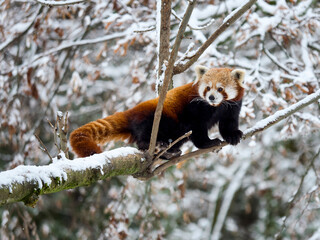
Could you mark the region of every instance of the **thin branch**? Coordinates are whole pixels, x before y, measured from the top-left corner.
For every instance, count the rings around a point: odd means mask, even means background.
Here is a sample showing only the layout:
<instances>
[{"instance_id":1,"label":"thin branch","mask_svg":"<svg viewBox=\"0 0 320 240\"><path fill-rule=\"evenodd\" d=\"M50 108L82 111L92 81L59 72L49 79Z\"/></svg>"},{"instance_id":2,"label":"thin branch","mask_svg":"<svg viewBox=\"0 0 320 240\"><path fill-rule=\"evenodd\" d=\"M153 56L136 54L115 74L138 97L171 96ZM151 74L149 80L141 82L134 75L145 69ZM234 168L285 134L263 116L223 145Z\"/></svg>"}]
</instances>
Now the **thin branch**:
<instances>
[{"instance_id":1,"label":"thin branch","mask_svg":"<svg viewBox=\"0 0 320 240\"><path fill-rule=\"evenodd\" d=\"M54 161L53 160L53 159L44 143L42 141L39 137L38 135L34 134L34 135L37 139L40 145L39 148L46 154L47 154L50 159L50 162Z\"/></svg>"},{"instance_id":2,"label":"thin branch","mask_svg":"<svg viewBox=\"0 0 320 240\"><path fill-rule=\"evenodd\" d=\"M154 26L150 26L150 27L143 29L134 30L133 32L136 33L143 33L152 31L156 30L156 27Z\"/></svg>"},{"instance_id":3,"label":"thin branch","mask_svg":"<svg viewBox=\"0 0 320 240\"><path fill-rule=\"evenodd\" d=\"M58 136L60 140L60 150L64 152L66 157L69 158L68 154L67 139L67 118L68 114L67 112L65 117L62 112L59 111L57 114L57 123L59 135Z\"/></svg>"},{"instance_id":4,"label":"thin branch","mask_svg":"<svg viewBox=\"0 0 320 240\"><path fill-rule=\"evenodd\" d=\"M290 69L289 69L284 65L277 60L276 57L271 54L268 49L263 48L263 50L268 58L276 65L281 69L290 74L294 76L298 76L298 73L295 72Z\"/></svg>"},{"instance_id":5,"label":"thin branch","mask_svg":"<svg viewBox=\"0 0 320 240\"><path fill-rule=\"evenodd\" d=\"M121 33L116 33L105 36L92 39L86 39L75 41L68 42L60 44L60 46L51 49L46 52L35 55L31 60L31 61L24 65L21 66L23 67L29 65L34 62L46 56L65 50L70 48L82 46L86 45L99 43L124 37L131 33L130 32L126 31Z\"/></svg>"},{"instance_id":6,"label":"thin branch","mask_svg":"<svg viewBox=\"0 0 320 240\"><path fill-rule=\"evenodd\" d=\"M210 36L206 42L202 44L202 45L192 57L190 57L190 60L184 64L181 63L175 66L173 71L173 75L181 73L188 69L191 65L195 63L204 52L217 38L219 36L230 26L248 10L257 0L248 0L247 2L232 12L225 18L223 22L214 33Z\"/></svg>"},{"instance_id":7,"label":"thin branch","mask_svg":"<svg viewBox=\"0 0 320 240\"><path fill-rule=\"evenodd\" d=\"M286 223L288 219L290 211L294 205L294 204L296 201L302 190L303 183L306 176L313 165L316 159L318 159L318 158L320 154L320 147L318 151L311 160L304 173L302 177L301 178L300 183L297 190L294 195L288 203L285 216L282 223L280 232L277 234L275 240L282 239L282 237L281 235L286 228Z\"/></svg>"},{"instance_id":8,"label":"thin branch","mask_svg":"<svg viewBox=\"0 0 320 240\"><path fill-rule=\"evenodd\" d=\"M187 138L192 134L192 131L190 131L181 136L171 143L169 145L166 149L163 150L158 154L157 155L154 159L154 161L158 160L164 153L170 149L177 143L181 141L182 139Z\"/></svg>"},{"instance_id":9,"label":"thin branch","mask_svg":"<svg viewBox=\"0 0 320 240\"><path fill-rule=\"evenodd\" d=\"M85 2L90 2L90 0L65 0L60 1L44 0L34 0L37 2L43 5L52 6L60 6L71 5L80 3Z\"/></svg>"},{"instance_id":10,"label":"thin branch","mask_svg":"<svg viewBox=\"0 0 320 240\"><path fill-rule=\"evenodd\" d=\"M165 75L162 88L161 89L157 106L154 116L154 120L153 123L151 136L150 141L150 145L147 154L147 158L151 158L154 154L156 143L158 133L159 125L162 113L164 101L165 100L168 87L172 78L173 73L173 69L174 63L178 53L178 50L180 46L187 24L190 18L192 12L194 8L195 2L193 1L189 2L188 6L181 23L169 58L168 65L165 72Z\"/></svg>"},{"instance_id":11,"label":"thin branch","mask_svg":"<svg viewBox=\"0 0 320 240\"><path fill-rule=\"evenodd\" d=\"M34 15L32 21L18 34L15 37L8 39L2 43L0 45L0 52L4 50L7 47L17 41L24 35L25 35L34 24L38 16L42 11L43 10L43 6L40 6Z\"/></svg>"}]
</instances>

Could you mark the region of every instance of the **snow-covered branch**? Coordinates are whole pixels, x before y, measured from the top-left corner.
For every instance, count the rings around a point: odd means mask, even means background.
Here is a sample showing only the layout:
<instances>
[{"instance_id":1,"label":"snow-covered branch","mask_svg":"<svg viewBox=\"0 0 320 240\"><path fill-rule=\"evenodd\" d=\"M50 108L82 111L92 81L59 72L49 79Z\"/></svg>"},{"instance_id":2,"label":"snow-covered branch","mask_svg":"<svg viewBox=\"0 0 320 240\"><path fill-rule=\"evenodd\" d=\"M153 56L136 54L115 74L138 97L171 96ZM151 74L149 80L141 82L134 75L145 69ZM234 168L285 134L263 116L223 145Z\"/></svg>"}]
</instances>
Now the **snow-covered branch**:
<instances>
[{"instance_id":1,"label":"snow-covered branch","mask_svg":"<svg viewBox=\"0 0 320 240\"><path fill-rule=\"evenodd\" d=\"M115 33L101 37L90 39L84 39L75 41L71 41L64 43L63 43L59 46L51 49L43 53L38 54L33 57L30 61L30 62L25 65L21 66L23 67L26 66L30 66L30 64L35 62L40 59L49 55L57 53L61 51L75 47L77 47L92 44L100 43L124 37L131 33L132 32L126 31L119 33Z\"/></svg>"},{"instance_id":2,"label":"snow-covered branch","mask_svg":"<svg viewBox=\"0 0 320 240\"><path fill-rule=\"evenodd\" d=\"M53 6L62 6L76 4L84 2L89 2L89 0L66 0L62 1L42 0L34 0L37 2L44 5Z\"/></svg>"},{"instance_id":3,"label":"snow-covered branch","mask_svg":"<svg viewBox=\"0 0 320 240\"><path fill-rule=\"evenodd\" d=\"M31 21L27 24L21 29L20 29L19 33L14 36L9 38L5 41L0 44L0 52L4 50L7 47L13 43L18 40L25 34L26 34L33 25L35 22L38 16L42 11L43 10L43 6L40 6L33 16Z\"/></svg>"},{"instance_id":4,"label":"snow-covered branch","mask_svg":"<svg viewBox=\"0 0 320 240\"><path fill-rule=\"evenodd\" d=\"M82 186L86 186L109 177L120 175L131 175L144 170L146 162L138 150L130 147L126 147L113 150L85 158L80 158L72 160L65 158L64 154L60 153L53 163L46 166L29 166L21 165L11 170L5 171L0 173L0 205L22 201L27 205L32 206L36 205L39 195L51 193Z\"/></svg>"}]
</instances>

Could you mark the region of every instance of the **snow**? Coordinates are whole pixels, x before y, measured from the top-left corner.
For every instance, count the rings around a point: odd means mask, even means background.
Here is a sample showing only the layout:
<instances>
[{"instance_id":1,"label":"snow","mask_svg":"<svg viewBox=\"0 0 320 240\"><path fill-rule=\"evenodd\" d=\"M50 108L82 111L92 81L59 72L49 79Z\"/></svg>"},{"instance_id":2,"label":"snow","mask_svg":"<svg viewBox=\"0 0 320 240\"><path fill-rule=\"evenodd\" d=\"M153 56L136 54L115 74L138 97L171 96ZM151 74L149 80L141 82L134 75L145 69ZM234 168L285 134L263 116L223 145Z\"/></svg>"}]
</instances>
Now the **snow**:
<instances>
[{"instance_id":1,"label":"snow","mask_svg":"<svg viewBox=\"0 0 320 240\"><path fill-rule=\"evenodd\" d=\"M108 151L88 157L84 158L79 158L72 160L66 158L63 152L59 153L60 159L56 158L53 159L53 163L45 166L31 166L21 165L11 170L0 172L0 186L10 188L11 190L15 183L21 183L34 181L38 182L38 187L41 188L45 185L50 185L52 181L50 180L53 178L60 178L63 180L67 180L67 171L83 171L89 169L100 169L102 174L103 165L107 164L112 164L110 159L122 156L126 156L132 154L136 154L140 152L136 148L128 147L124 147Z\"/></svg>"}]
</instances>

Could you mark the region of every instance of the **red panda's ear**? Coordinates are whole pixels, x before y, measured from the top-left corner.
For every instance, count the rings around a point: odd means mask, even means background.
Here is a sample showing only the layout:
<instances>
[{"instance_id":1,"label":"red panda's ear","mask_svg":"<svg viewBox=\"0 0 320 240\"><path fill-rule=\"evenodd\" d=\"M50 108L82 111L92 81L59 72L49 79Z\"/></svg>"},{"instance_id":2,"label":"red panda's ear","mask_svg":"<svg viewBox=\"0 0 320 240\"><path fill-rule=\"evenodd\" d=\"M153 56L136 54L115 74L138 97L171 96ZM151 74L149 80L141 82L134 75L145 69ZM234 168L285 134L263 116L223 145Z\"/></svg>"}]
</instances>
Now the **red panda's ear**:
<instances>
[{"instance_id":1,"label":"red panda's ear","mask_svg":"<svg viewBox=\"0 0 320 240\"><path fill-rule=\"evenodd\" d=\"M243 83L245 74L245 70L241 69L236 69L232 70L231 74L238 82L241 87L243 87Z\"/></svg>"},{"instance_id":2,"label":"red panda's ear","mask_svg":"<svg viewBox=\"0 0 320 240\"><path fill-rule=\"evenodd\" d=\"M196 81L197 83L203 75L210 69L206 67L201 65L197 65L195 68L196 76L197 74Z\"/></svg>"}]
</instances>

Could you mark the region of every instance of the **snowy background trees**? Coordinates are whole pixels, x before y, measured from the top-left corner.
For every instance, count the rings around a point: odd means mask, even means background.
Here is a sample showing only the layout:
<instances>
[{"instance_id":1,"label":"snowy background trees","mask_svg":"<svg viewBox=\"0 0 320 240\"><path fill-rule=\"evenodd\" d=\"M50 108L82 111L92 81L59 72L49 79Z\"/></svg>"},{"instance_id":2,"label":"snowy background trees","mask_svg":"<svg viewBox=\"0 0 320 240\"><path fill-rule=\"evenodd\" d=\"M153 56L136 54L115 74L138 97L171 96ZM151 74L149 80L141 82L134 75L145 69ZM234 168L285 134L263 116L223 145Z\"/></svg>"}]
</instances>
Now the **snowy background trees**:
<instances>
[{"instance_id":1,"label":"snowy background trees","mask_svg":"<svg viewBox=\"0 0 320 240\"><path fill-rule=\"evenodd\" d=\"M28 208L21 203L1 207L1 236L5 239L14 237L28 239L50 237L54 239L272 239L319 239L319 187L320 107L317 101L270 128L234 147L225 146L219 153L209 153L169 169L162 176L143 182L130 177L114 177L91 186L42 196L34 209ZM131 107L142 101L156 97L158 59L157 2L152 0L110 1L97 0L71 5L53 6L41 5L42 1L0 0L0 171L14 168L19 165L48 165L51 159L40 150L35 134L39 136L53 156L57 154L48 120L54 122L58 110L70 113L69 128L73 129L87 122ZM259 0L239 19L225 30L201 56L196 63L211 67L232 66L246 69L246 91L241 116L241 129L245 130L260 120L303 99L319 89L320 70L320 2L311 0L269 1ZM175 67L177 74L181 64L185 64L233 10L242 5L244 1L197 1L180 47ZM170 24L171 34L169 40L172 47L188 1L173 1ZM173 85L178 86L193 80L195 76L192 66L184 72L173 76ZM126 144L110 143L105 149L111 149ZM193 146L186 144L183 150L188 153ZM212 137L217 135L212 130Z\"/></svg>"}]
</instances>

